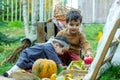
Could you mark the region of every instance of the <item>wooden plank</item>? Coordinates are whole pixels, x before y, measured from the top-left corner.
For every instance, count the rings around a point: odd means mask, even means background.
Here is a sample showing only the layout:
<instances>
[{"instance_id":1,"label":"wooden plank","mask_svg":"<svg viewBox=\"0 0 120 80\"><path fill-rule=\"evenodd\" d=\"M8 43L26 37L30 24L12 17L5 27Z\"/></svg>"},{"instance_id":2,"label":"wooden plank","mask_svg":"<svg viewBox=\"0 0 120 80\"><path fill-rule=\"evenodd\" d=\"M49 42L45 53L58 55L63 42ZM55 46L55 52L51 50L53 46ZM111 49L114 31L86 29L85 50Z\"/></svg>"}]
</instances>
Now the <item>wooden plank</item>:
<instances>
[{"instance_id":1,"label":"wooden plank","mask_svg":"<svg viewBox=\"0 0 120 80\"><path fill-rule=\"evenodd\" d=\"M46 33L45 32L44 23L46 22L38 22L37 25L37 42L41 42L39 43L45 42Z\"/></svg>"},{"instance_id":2,"label":"wooden plank","mask_svg":"<svg viewBox=\"0 0 120 80\"><path fill-rule=\"evenodd\" d=\"M110 47L115 46L120 43L119 42L118 40L114 40L110 45Z\"/></svg>"},{"instance_id":3,"label":"wooden plank","mask_svg":"<svg viewBox=\"0 0 120 80\"><path fill-rule=\"evenodd\" d=\"M111 46L114 48L111 49L110 56L109 56L106 58L104 60L102 64L102 65L106 63L107 61L111 61L111 59L112 59L115 52L117 48L119 43L117 41L117 45L116 43L112 44L114 43L111 44L115 46Z\"/></svg>"},{"instance_id":4,"label":"wooden plank","mask_svg":"<svg viewBox=\"0 0 120 80\"><path fill-rule=\"evenodd\" d=\"M55 36L55 32L54 25L51 21L50 23L47 23L47 41L51 36Z\"/></svg>"},{"instance_id":5,"label":"wooden plank","mask_svg":"<svg viewBox=\"0 0 120 80\"><path fill-rule=\"evenodd\" d=\"M104 60L106 54L112 41L114 37L115 33L117 30L120 24L120 20L119 18L116 22L116 23L114 27L111 31L109 35L108 34L108 38L105 44L100 57L97 63L92 75L90 80L95 80L97 76L99 70Z\"/></svg>"},{"instance_id":6,"label":"wooden plank","mask_svg":"<svg viewBox=\"0 0 120 80\"><path fill-rule=\"evenodd\" d=\"M111 51L109 56L105 58L102 64L102 65L106 63L107 61L111 61L111 60L113 57L117 48L119 44L120 43L116 40L111 43L109 48L112 47Z\"/></svg>"}]
</instances>

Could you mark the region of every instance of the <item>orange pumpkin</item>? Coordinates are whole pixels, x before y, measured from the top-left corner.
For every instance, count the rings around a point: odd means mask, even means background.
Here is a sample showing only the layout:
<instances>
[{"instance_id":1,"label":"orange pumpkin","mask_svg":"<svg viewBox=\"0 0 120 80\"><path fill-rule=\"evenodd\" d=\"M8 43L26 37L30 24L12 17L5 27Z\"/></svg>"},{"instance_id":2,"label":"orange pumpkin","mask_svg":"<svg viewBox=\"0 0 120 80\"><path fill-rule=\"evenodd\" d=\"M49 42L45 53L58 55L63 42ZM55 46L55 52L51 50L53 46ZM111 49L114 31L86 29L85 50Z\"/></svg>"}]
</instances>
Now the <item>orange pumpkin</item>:
<instances>
[{"instance_id":1,"label":"orange pumpkin","mask_svg":"<svg viewBox=\"0 0 120 80\"><path fill-rule=\"evenodd\" d=\"M39 59L35 61L32 67L32 73L36 75L41 78L50 78L51 75L55 73L57 73L57 67L56 63L52 60L46 59Z\"/></svg>"}]
</instances>

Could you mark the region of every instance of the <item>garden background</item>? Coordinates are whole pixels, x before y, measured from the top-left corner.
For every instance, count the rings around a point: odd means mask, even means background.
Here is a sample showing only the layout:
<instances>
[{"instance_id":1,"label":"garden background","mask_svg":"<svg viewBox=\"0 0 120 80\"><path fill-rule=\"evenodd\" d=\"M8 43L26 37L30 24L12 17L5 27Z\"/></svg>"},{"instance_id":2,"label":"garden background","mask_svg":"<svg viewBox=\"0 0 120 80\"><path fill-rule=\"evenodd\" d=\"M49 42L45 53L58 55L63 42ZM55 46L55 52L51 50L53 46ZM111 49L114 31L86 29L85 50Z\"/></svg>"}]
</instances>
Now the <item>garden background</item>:
<instances>
[{"instance_id":1,"label":"garden background","mask_svg":"<svg viewBox=\"0 0 120 80\"><path fill-rule=\"evenodd\" d=\"M98 41L96 39L98 36L98 32L101 31L102 33L102 30L106 21L107 16L109 12L109 10L114 0L1 0L0 5L0 63L9 55L13 53L13 52L17 47L21 45L21 43L20 41L22 38L29 37L30 34L34 35L34 31L36 30L35 25L36 27L35 23L39 21L40 22L46 21L48 19L52 17L53 18L55 5L60 5L71 8L76 8L80 10L83 17L83 26L86 36L86 37L92 46L94 55L96 52L97 45ZM111 68L102 76L101 80L106 80L111 79L111 80L115 79L119 79L119 65L118 67L113 67ZM1 74L12 67L15 64L13 63L5 63L7 64L0 65L0 74ZM77 4L78 2L77 7L73 4L76 1Z\"/></svg>"}]
</instances>

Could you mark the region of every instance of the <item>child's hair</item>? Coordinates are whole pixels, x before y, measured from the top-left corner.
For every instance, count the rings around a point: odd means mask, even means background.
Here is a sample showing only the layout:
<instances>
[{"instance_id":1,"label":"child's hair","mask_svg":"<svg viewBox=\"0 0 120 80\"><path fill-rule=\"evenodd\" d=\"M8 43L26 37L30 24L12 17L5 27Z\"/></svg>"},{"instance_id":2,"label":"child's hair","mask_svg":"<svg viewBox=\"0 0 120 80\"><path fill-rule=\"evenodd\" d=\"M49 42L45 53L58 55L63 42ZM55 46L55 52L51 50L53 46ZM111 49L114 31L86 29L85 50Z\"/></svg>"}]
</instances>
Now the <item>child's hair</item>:
<instances>
[{"instance_id":1,"label":"child's hair","mask_svg":"<svg viewBox=\"0 0 120 80\"><path fill-rule=\"evenodd\" d=\"M69 47L70 45L70 44L66 37L64 36L56 36L53 40L52 38L53 44L55 42L59 43L61 47L66 47L64 46Z\"/></svg>"},{"instance_id":2,"label":"child's hair","mask_svg":"<svg viewBox=\"0 0 120 80\"><path fill-rule=\"evenodd\" d=\"M74 21L80 20L81 23L82 21L82 17L80 13L81 12L75 9L73 9L69 11L66 15L66 23L68 23L69 21L76 20Z\"/></svg>"},{"instance_id":3,"label":"child's hair","mask_svg":"<svg viewBox=\"0 0 120 80\"><path fill-rule=\"evenodd\" d=\"M68 44L70 44L65 36L56 36L55 39L62 41L63 41Z\"/></svg>"}]
</instances>

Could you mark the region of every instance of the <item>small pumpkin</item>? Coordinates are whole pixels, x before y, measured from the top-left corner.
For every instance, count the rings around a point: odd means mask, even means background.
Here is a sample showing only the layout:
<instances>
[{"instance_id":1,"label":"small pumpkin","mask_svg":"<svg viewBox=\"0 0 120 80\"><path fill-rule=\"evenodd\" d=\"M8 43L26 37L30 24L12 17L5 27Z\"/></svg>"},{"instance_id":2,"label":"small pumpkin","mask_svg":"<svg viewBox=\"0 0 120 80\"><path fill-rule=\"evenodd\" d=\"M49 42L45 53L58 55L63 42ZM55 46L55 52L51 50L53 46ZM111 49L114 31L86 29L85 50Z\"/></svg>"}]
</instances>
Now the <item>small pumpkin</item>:
<instances>
[{"instance_id":1,"label":"small pumpkin","mask_svg":"<svg viewBox=\"0 0 120 80\"><path fill-rule=\"evenodd\" d=\"M46 59L39 59L35 61L32 67L32 73L36 75L41 78L50 78L52 74L57 73L57 67L56 63L52 60Z\"/></svg>"}]
</instances>

